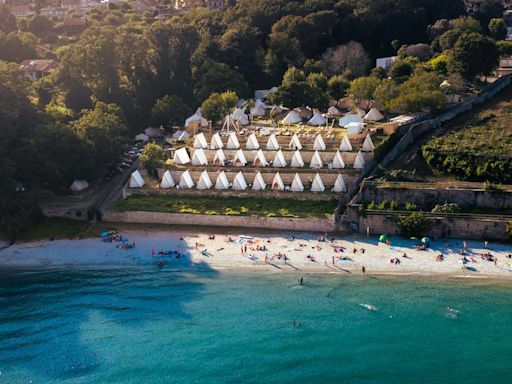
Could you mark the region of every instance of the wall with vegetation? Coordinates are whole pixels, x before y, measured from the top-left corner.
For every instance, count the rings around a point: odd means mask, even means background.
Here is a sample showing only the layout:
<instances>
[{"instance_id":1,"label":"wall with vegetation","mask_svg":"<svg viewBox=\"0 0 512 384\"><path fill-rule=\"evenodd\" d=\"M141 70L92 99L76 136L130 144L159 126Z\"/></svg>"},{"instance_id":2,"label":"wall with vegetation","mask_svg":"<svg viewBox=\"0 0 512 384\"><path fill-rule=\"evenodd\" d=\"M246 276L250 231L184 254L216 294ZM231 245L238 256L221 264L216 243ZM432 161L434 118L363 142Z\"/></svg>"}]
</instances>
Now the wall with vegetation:
<instances>
[{"instance_id":1,"label":"wall with vegetation","mask_svg":"<svg viewBox=\"0 0 512 384\"><path fill-rule=\"evenodd\" d=\"M319 219L309 218L305 219L291 218L259 217L240 217L217 215L183 214L152 212L129 211L121 213L113 212L106 212L102 219L107 222L152 224L204 226L207 222L208 226L228 227L251 228L282 230L302 231L309 232L315 231L320 232L330 232L335 230L335 226L334 219Z\"/></svg>"}]
</instances>

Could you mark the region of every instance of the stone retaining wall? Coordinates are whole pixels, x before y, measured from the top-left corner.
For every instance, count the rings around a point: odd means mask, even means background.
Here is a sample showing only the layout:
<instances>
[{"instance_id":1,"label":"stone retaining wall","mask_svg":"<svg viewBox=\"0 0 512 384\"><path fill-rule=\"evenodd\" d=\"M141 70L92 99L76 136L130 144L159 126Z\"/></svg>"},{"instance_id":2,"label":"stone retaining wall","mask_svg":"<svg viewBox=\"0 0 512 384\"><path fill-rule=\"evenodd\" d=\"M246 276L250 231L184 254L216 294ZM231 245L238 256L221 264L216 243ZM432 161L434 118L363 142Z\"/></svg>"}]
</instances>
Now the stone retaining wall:
<instances>
[{"instance_id":1,"label":"stone retaining wall","mask_svg":"<svg viewBox=\"0 0 512 384\"><path fill-rule=\"evenodd\" d=\"M502 241L508 240L506 233L507 220L503 218L467 217L444 217L433 215L427 215L431 220L431 227L428 233L428 236L442 238L479 239L499 240ZM372 235L378 235L383 233L391 235L399 235L399 229L397 223L397 214L391 213L367 213L359 218L359 233L366 233L368 227Z\"/></svg>"},{"instance_id":2,"label":"stone retaining wall","mask_svg":"<svg viewBox=\"0 0 512 384\"><path fill-rule=\"evenodd\" d=\"M331 232L335 230L334 218L327 219L309 218L288 218L266 217L231 216L190 214L152 212L133 211L121 212L112 212L108 211L103 215L103 220L107 222L122 223L156 224L173 225L233 227L281 230L312 232Z\"/></svg>"}]
</instances>

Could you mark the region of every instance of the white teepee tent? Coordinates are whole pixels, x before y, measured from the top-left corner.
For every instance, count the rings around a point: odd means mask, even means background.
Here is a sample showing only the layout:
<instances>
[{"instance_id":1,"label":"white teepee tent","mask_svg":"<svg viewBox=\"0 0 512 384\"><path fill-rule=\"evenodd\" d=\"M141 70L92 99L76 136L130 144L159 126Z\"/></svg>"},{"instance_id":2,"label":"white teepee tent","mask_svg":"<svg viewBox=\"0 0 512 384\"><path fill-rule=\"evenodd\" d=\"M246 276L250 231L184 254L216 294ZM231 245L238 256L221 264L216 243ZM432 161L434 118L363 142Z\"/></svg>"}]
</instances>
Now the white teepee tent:
<instances>
[{"instance_id":1,"label":"white teepee tent","mask_svg":"<svg viewBox=\"0 0 512 384\"><path fill-rule=\"evenodd\" d=\"M193 188L194 184L194 183L191 176L189 171L187 169L186 171L182 173L180 179L179 184L179 188L185 189L189 189Z\"/></svg>"},{"instance_id":2,"label":"white teepee tent","mask_svg":"<svg viewBox=\"0 0 512 384\"><path fill-rule=\"evenodd\" d=\"M130 188L142 188L145 184L145 183L139 171L137 170L135 170L131 175L129 185Z\"/></svg>"},{"instance_id":3,"label":"white teepee tent","mask_svg":"<svg viewBox=\"0 0 512 384\"><path fill-rule=\"evenodd\" d=\"M256 106L255 104L255 107L251 108L250 113L251 115L256 117L260 117L265 115L265 108L262 106Z\"/></svg>"},{"instance_id":4,"label":"white teepee tent","mask_svg":"<svg viewBox=\"0 0 512 384\"><path fill-rule=\"evenodd\" d=\"M348 114L339 119L339 126L344 127L345 127L350 123L364 123L363 118L357 114L351 114L353 113L349 114Z\"/></svg>"},{"instance_id":5,"label":"white teepee tent","mask_svg":"<svg viewBox=\"0 0 512 384\"><path fill-rule=\"evenodd\" d=\"M300 151L296 150L298 151L295 151L291 161L291 167L296 168L300 168L304 167L305 164L302 158Z\"/></svg>"},{"instance_id":6,"label":"white teepee tent","mask_svg":"<svg viewBox=\"0 0 512 384\"><path fill-rule=\"evenodd\" d=\"M204 166L208 165L208 161L205 154L204 150L202 148L198 148L200 149L195 150L192 157L192 165L200 166Z\"/></svg>"},{"instance_id":7,"label":"white teepee tent","mask_svg":"<svg viewBox=\"0 0 512 384\"><path fill-rule=\"evenodd\" d=\"M177 149L174 154L174 163L178 165L184 165L190 163L190 158L186 149L187 148L179 148L181 149Z\"/></svg>"},{"instance_id":8,"label":"white teepee tent","mask_svg":"<svg viewBox=\"0 0 512 384\"><path fill-rule=\"evenodd\" d=\"M370 135L368 134L367 134L362 147L362 151L369 152L373 151L375 148L375 147L372 140Z\"/></svg>"},{"instance_id":9,"label":"white teepee tent","mask_svg":"<svg viewBox=\"0 0 512 384\"><path fill-rule=\"evenodd\" d=\"M217 177L215 185L215 189L220 190L227 190L229 187L229 182L226 175L224 171L221 171Z\"/></svg>"},{"instance_id":10,"label":"white teepee tent","mask_svg":"<svg viewBox=\"0 0 512 384\"><path fill-rule=\"evenodd\" d=\"M332 191L336 193L340 193L348 191L343 177L342 174L339 174L337 178L333 188Z\"/></svg>"},{"instance_id":11,"label":"white teepee tent","mask_svg":"<svg viewBox=\"0 0 512 384\"><path fill-rule=\"evenodd\" d=\"M304 191L304 187L301 179L298 173L296 173L292 182L290 190L293 192L300 192Z\"/></svg>"},{"instance_id":12,"label":"white teepee tent","mask_svg":"<svg viewBox=\"0 0 512 384\"><path fill-rule=\"evenodd\" d=\"M311 125L316 126L322 126L326 124L326 119L318 112L314 114L314 115L309 121L308 123Z\"/></svg>"},{"instance_id":13,"label":"white teepee tent","mask_svg":"<svg viewBox=\"0 0 512 384\"><path fill-rule=\"evenodd\" d=\"M321 178L319 174L317 173L312 183L311 190L313 192L321 192L325 191L325 187Z\"/></svg>"},{"instance_id":14,"label":"white teepee tent","mask_svg":"<svg viewBox=\"0 0 512 384\"><path fill-rule=\"evenodd\" d=\"M360 151L359 151L355 159L353 166L353 168L358 169L364 169L366 162L364 158L363 153Z\"/></svg>"},{"instance_id":15,"label":"white teepee tent","mask_svg":"<svg viewBox=\"0 0 512 384\"><path fill-rule=\"evenodd\" d=\"M214 165L223 166L225 165L226 159L224 152L222 149L218 149L214 157L213 163Z\"/></svg>"},{"instance_id":16,"label":"white teepee tent","mask_svg":"<svg viewBox=\"0 0 512 384\"><path fill-rule=\"evenodd\" d=\"M347 136L343 136L343 138L339 148L340 151L344 151L348 152L352 151L352 146Z\"/></svg>"},{"instance_id":17,"label":"white teepee tent","mask_svg":"<svg viewBox=\"0 0 512 384\"><path fill-rule=\"evenodd\" d=\"M201 132L196 135L195 134L193 147L196 149L206 149L208 146L204 133Z\"/></svg>"},{"instance_id":18,"label":"white teepee tent","mask_svg":"<svg viewBox=\"0 0 512 384\"><path fill-rule=\"evenodd\" d=\"M320 156L318 151L315 151L312 157L310 164L310 168L318 169L323 167L323 162Z\"/></svg>"},{"instance_id":19,"label":"white teepee tent","mask_svg":"<svg viewBox=\"0 0 512 384\"><path fill-rule=\"evenodd\" d=\"M243 190L247 189L247 184L243 175L242 172L238 172L235 177L233 184L233 189L235 190L239 190L243 191Z\"/></svg>"},{"instance_id":20,"label":"white teepee tent","mask_svg":"<svg viewBox=\"0 0 512 384\"><path fill-rule=\"evenodd\" d=\"M281 150L280 150L276 152L273 162L273 167L283 168L287 166L287 164L283 154Z\"/></svg>"},{"instance_id":21,"label":"white teepee tent","mask_svg":"<svg viewBox=\"0 0 512 384\"><path fill-rule=\"evenodd\" d=\"M209 176L207 171L206 170L201 173L199 180L197 184L197 189L199 190L203 190L210 189L213 185L213 184Z\"/></svg>"},{"instance_id":22,"label":"white teepee tent","mask_svg":"<svg viewBox=\"0 0 512 384\"><path fill-rule=\"evenodd\" d=\"M337 151L334 157L332 164L332 168L335 169L341 169L345 168L346 165L339 151Z\"/></svg>"},{"instance_id":23,"label":"white teepee tent","mask_svg":"<svg viewBox=\"0 0 512 384\"><path fill-rule=\"evenodd\" d=\"M210 144L210 149L220 149L224 147L224 145L220 136L219 133L215 133L212 137Z\"/></svg>"},{"instance_id":24,"label":"white teepee tent","mask_svg":"<svg viewBox=\"0 0 512 384\"><path fill-rule=\"evenodd\" d=\"M256 136L253 132L248 138L247 141L246 145L246 149L251 150L256 150L260 148L260 146Z\"/></svg>"},{"instance_id":25,"label":"white teepee tent","mask_svg":"<svg viewBox=\"0 0 512 384\"><path fill-rule=\"evenodd\" d=\"M281 177L279 173L276 173L273 179L272 184L272 190L277 190L284 191L285 187Z\"/></svg>"},{"instance_id":26,"label":"white teepee tent","mask_svg":"<svg viewBox=\"0 0 512 384\"><path fill-rule=\"evenodd\" d=\"M253 161L253 166L258 167L266 167L269 165L264 155L264 152L260 149L259 149L255 156L254 160Z\"/></svg>"},{"instance_id":27,"label":"white teepee tent","mask_svg":"<svg viewBox=\"0 0 512 384\"><path fill-rule=\"evenodd\" d=\"M266 147L267 150L272 151L276 151L280 149L280 145L279 145L275 134L273 132L269 137Z\"/></svg>"},{"instance_id":28,"label":"white teepee tent","mask_svg":"<svg viewBox=\"0 0 512 384\"><path fill-rule=\"evenodd\" d=\"M290 111L282 121L283 124L287 125L300 123L302 120L297 112L293 111Z\"/></svg>"},{"instance_id":29,"label":"white teepee tent","mask_svg":"<svg viewBox=\"0 0 512 384\"><path fill-rule=\"evenodd\" d=\"M240 147L240 145L237 137L235 132L231 132L229 136L228 141L226 147L228 149L239 149Z\"/></svg>"},{"instance_id":30,"label":"white teepee tent","mask_svg":"<svg viewBox=\"0 0 512 384\"><path fill-rule=\"evenodd\" d=\"M289 144L289 148L295 150L301 150L302 148L302 146L298 137L296 134L294 134L291 139Z\"/></svg>"},{"instance_id":31,"label":"white teepee tent","mask_svg":"<svg viewBox=\"0 0 512 384\"><path fill-rule=\"evenodd\" d=\"M376 108L372 108L364 117L365 120L372 121L379 121L383 119L384 117L380 111Z\"/></svg>"},{"instance_id":32,"label":"white teepee tent","mask_svg":"<svg viewBox=\"0 0 512 384\"><path fill-rule=\"evenodd\" d=\"M236 152L233 162L233 165L236 166L240 167L241 166L245 166L247 165L247 161L244 153L241 149Z\"/></svg>"},{"instance_id":33,"label":"white teepee tent","mask_svg":"<svg viewBox=\"0 0 512 384\"><path fill-rule=\"evenodd\" d=\"M260 172L257 172L254 178L253 184L252 186L252 190L259 191L265 190L266 186L266 185Z\"/></svg>"},{"instance_id":34,"label":"white teepee tent","mask_svg":"<svg viewBox=\"0 0 512 384\"><path fill-rule=\"evenodd\" d=\"M164 174L162 178L162 180L160 186L161 189L167 189L175 187L175 182L169 170L167 170Z\"/></svg>"},{"instance_id":35,"label":"white teepee tent","mask_svg":"<svg viewBox=\"0 0 512 384\"><path fill-rule=\"evenodd\" d=\"M324 151L326 150L326 146L324 141L321 135L319 134L318 134L315 139L314 145L313 146L313 150L318 151Z\"/></svg>"}]
</instances>

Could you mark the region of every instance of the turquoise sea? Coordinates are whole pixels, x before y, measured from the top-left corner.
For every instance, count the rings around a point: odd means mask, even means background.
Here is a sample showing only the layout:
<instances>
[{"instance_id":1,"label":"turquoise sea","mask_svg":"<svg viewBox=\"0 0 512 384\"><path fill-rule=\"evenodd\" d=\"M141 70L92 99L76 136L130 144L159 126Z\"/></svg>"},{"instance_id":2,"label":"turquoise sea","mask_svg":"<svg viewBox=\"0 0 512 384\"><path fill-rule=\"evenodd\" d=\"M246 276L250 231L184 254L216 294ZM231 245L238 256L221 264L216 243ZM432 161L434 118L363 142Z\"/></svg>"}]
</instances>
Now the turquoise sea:
<instances>
[{"instance_id":1,"label":"turquoise sea","mask_svg":"<svg viewBox=\"0 0 512 384\"><path fill-rule=\"evenodd\" d=\"M506 383L512 381L512 286L481 282L416 280L390 277L305 276L304 285L300 286L295 275L280 274L217 272L205 268L177 271L144 268L76 270L70 269L36 270L5 270L0 272L0 383L294 383Z\"/></svg>"}]
</instances>

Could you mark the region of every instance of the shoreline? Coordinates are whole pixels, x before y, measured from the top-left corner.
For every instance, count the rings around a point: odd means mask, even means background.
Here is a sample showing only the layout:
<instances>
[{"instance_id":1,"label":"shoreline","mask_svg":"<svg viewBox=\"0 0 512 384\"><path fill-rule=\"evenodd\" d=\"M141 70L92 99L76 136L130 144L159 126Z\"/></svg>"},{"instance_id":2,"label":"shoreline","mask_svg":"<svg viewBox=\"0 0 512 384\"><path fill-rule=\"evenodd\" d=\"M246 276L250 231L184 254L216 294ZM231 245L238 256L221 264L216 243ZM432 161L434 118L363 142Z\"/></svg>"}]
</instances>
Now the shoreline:
<instances>
[{"instance_id":1,"label":"shoreline","mask_svg":"<svg viewBox=\"0 0 512 384\"><path fill-rule=\"evenodd\" d=\"M483 251L483 243L467 241L471 253L466 256L473 261L467 264L473 271L463 270L457 250L462 244L462 240L433 241L430 248L424 251L414 250L412 241L391 237L391 247L379 242L376 237L335 235L335 241L318 242L318 233L293 233L289 231L240 230L235 228L222 232L208 227L215 236L214 240L201 228L164 229L158 226L144 229L128 229L119 233L137 244L133 249L116 248L121 243L104 243L97 237L74 240L35 241L15 244L0 251L0 268L5 269L105 269L143 267L159 268L157 263L163 260L162 270L228 273L274 273L300 275L363 276L361 269L365 265L367 277L377 276L475 281L512 282L512 260L506 257L512 250L511 246L500 244L489 244L489 250L497 260L497 264L478 258ZM157 255L160 250L171 250L183 254L182 258ZM445 254L445 261L439 262L434 260L437 254ZM401 261L399 265L391 264L389 260L396 258ZM277 258L279 254L287 256L287 262ZM402 258L403 253L407 253L408 258ZM246 253L240 247L247 247ZM233 242L227 242L229 236ZM350 259L344 261L338 258Z\"/></svg>"}]
</instances>

